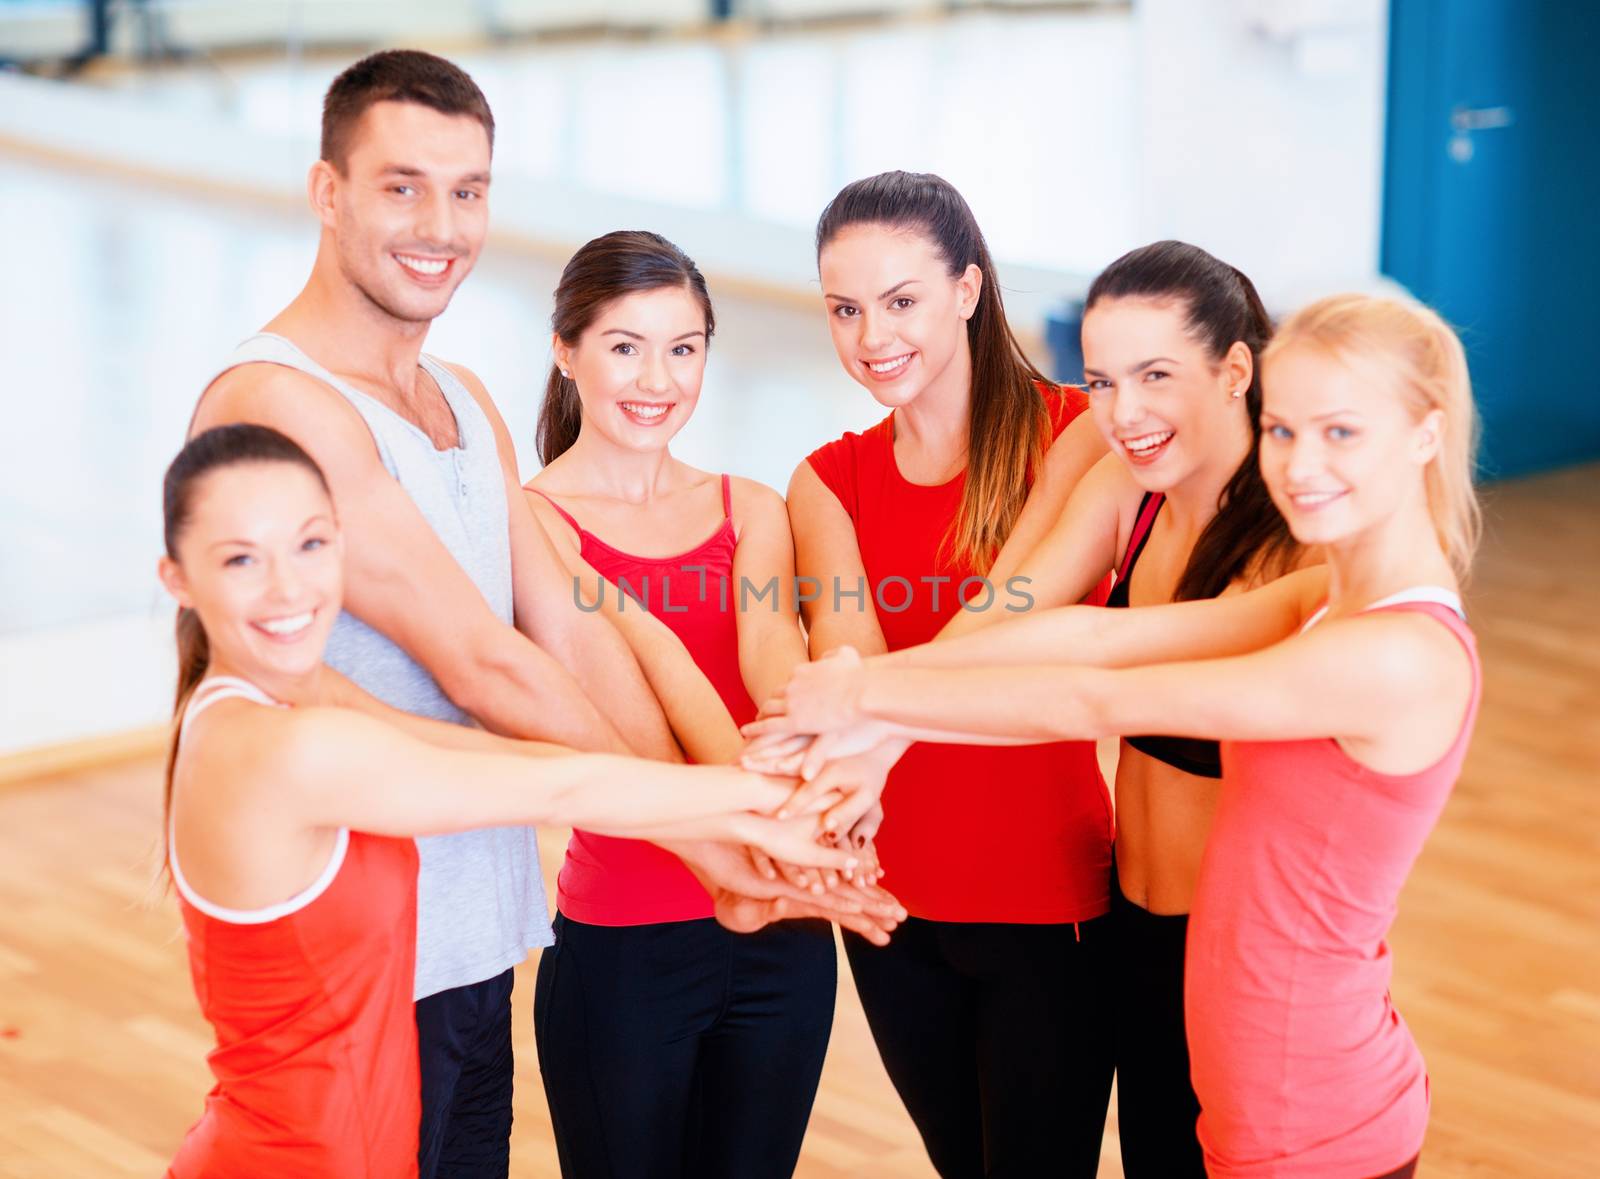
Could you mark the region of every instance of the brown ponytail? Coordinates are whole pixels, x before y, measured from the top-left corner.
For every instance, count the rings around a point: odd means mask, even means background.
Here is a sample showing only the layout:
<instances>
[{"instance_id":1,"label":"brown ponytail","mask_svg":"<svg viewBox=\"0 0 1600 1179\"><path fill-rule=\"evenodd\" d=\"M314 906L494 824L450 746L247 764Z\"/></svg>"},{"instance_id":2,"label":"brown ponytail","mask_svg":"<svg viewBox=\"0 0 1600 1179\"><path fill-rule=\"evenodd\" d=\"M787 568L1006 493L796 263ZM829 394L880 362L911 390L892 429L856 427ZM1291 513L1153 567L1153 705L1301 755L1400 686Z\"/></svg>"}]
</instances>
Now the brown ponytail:
<instances>
[{"instance_id":1,"label":"brown ponytail","mask_svg":"<svg viewBox=\"0 0 1600 1179\"><path fill-rule=\"evenodd\" d=\"M1205 345L1213 360L1219 363L1236 341L1246 344L1252 356L1252 380L1244 396L1252 440L1250 450L1222 489L1216 514L1198 536L1173 595L1176 602L1218 597L1232 583L1257 570L1284 570L1298 549L1262 478L1258 458L1261 429L1261 356L1272 336L1273 324L1253 284L1242 272L1194 245L1167 239L1133 250L1110 264L1091 284L1085 303L1086 310L1104 298L1174 299L1184 307L1188 332Z\"/></svg>"},{"instance_id":2,"label":"brown ponytail","mask_svg":"<svg viewBox=\"0 0 1600 1179\"><path fill-rule=\"evenodd\" d=\"M326 492L327 482L319 466L299 445L275 430L255 424L233 424L205 431L191 439L168 467L163 480L164 542L167 557L177 562L179 541L192 516L194 503L204 477L215 471L242 464L280 462L300 466L313 474ZM206 673L210 660L209 639L199 617L191 607L179 607L175 624L178 663L172 731L165 772L162 838L165 848L180 725L188 702Z\"/></svg>"},{"instance_id":3,"label":"brown ponytail","mask_svg":"<svg viewBox=\"0 0 1600 1179\"><path fill-rule=\"evenodd\" d=\"M177 682L173 708L173 723L166 761L163 814L163 833L167 830L165 819L170 815L171 794L178 746L178 728L190 698L204 676L210 657L208 637L194 609L181 606L176 613L175 636L177 652Z\"/></svg>"},{"instance_id":4,"label":"brown ponytail","mask_svg":"<svg viewBox=\"0 0 1600 1179\"><path fill-rule=\"evenodd\" d=\"M816 232L817 255L840 231L855 224L880 224L890 228L915 230L935 245L953 278L975 264L984 275L979 301L966 326L972 365L966 475L962 501L945 543L952 562L985 574L1014 526L1048 445L1051 418L1039 386L1048 382L1021 349L1006 319L998 276L983 235L969 206L952 184L937 175L892 171L853 182L842 189L821 213Z\"/></svg>"},{"instance_id":5,"label":"brown ponytail","mask_svg":"<svg viewBox=\"0 0 1600 1179\"><path fill-rule=\"evenodd\" d=\"M691 258L663 236L645 231L616 231L589 241L576 252L565 267L554 294L553 331L567 346L574 346L609 304L628 294L671 287L685 288L695 296L704 312L707 345L715 329L714 315L705 279ZM576 382L552 365L536 429L536 446L541 463L547 465L576 442L582 423L581 404Z\"/></svg>"}]
</instances>

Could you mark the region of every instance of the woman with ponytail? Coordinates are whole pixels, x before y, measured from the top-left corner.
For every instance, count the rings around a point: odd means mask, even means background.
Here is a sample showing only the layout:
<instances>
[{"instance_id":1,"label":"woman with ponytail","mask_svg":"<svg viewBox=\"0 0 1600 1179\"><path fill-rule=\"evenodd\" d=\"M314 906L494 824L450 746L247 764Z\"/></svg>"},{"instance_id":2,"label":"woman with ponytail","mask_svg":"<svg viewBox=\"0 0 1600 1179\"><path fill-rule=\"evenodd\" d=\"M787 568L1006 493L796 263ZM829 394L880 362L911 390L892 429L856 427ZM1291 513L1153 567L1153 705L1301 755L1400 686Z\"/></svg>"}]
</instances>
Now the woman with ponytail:
<instances>
[{"instance_id":1,"label":"woman with ponytail","mask_svg":"<svg viewBox=\"0 0 1600 1179\"><path fill-rule=\"evenodd\" d=\"M751 728L777 748L752 751L751 762L811 774L825 758L902 740L1019 742L1151 733L1221 741L1222 781L1194 888L1185 959L1185 1012L1206 1173L1214 1179L1402 1179L1414 1173L1429 1114L1427 1069L1388 992L1392 958L1385 941L1402 887L1458 776L1473 726L1482 678L1458 593L1476 541L1478 514L1472 484L1474 413L1464 354L1457 336L1431 310L1398 301L1349 294L1321 300L1291 317L1262 354L1260 475L1298 545L1321 550L1327 562L1244 592L1133 610L1049 609L988 632L865 664L853 651L799 669L770 717ZM780 756L791 739L809 742L797 759ZM960 666L981 645L986 667Z\"/></svg>"},{"instance_id":2,"label":"woman with ponytail","mask_svg":"<svg viewBox=\"0 0 1600 1179\"><path fill-rule=\"evenodd\" d=\"M846 185L821 214L816 234L819 274L832 338L842 367L890 414L874 426L819 448L795 471L788 497L800 574L815 581L817 596L806 607L812 658L846 645L868 652L892 651L929 640L963 610L1001 614L1024 607L1026 589L1006 580L994 562L1003 545L1037 543L1080 476L1105 452L1079 390L1051 385L1021 351L1006 320L998 274L971 209L951 184L934 175L890 172ZM878 1049L939 1173L949 1179L986 1174L1094 1176L1111 1078L1109 1027L1101 1012L1112 826L1109 797L1087 741L1011 750L912 747L883 783L893 756L877 755L862 794L885 793L877 851L889 884L911 915L886 949L847 936L846 954ZM848 832L872 799L837 826Z\"/></svg>"},{"instance_id":3,"label":"woman with ponytail","mask_svg":"<svg viewBox=\"0 0 1600 1179\"><path fill-rule=\"evenodd\" d=\"M166 862L178 894L197 997L218 1038L208 1060L217 1082L168 1173L175 1179L227 1175L317 1179L394 1179L417 1174L420 1074L412 998L418 855L412 836L513 824L572 823L616 835L724 840L753 845L772 857L852 872L854 857L818 845L815 816L781 821L762 816L784 805L794 784L727 767L690 767L516 741L391 710L322 666L323 648L342 601L341 537L323 472L292 440L263 426L238 424L197 434L173 461L164 483L166 553L158 572L180 606L177 717L166 791Z\"/></svg>"},{"instance_id":4,"label":"woman with ponytail","mask_svg":"<svg viewBox=\"0 0 1600 1179\"><path fill-rule=\"evenodd\" d=\"M673 456L669 446L698 403L715 318L704 278L686 254L657 234L630 231L609 233L582 246L565 267L555 294L552 371L537 430L543 469L527 486L531 503L588 597L590 585L630 640L692 760L734 762L743 749L736 726L754 718L754 699L775 691L807 656L795 604L792 538L782 496L756 481L698 470ZM837 953L824 922L786 922L752 934L734 934L713 919L712 900L678 860L650 844L612 837L578 825L559 875L555 943L541 958L534 1005L540 1064L564 1175L710 1179L786 1179L795 1168L827 1048L834 1006ZM680 655L676 677L647 646L651 629Z\"/></svg>"},{"instance_id":5,"label":"woman with ponytail","mask_svg":"<svg viewBox=\"0 0 1600 1179\"><path fill-rule=\"evenodd\" d=\"M1092 414L1111 451L1081 483L1045 537L1026 554L1009 545L998 561L1006 573L1026 578L1037 609L1074 603L1111 570L1117 579L1106 604L1125 607L1216 597L1262 585L1306 560L1268 494L1257 459L1261 406L1260 359L1273 327L1252 282L1238 270L1187 242L1161 241L1136 249L1113 262L1089 286L1083 325L1085 375ZM1183 970L1187 917L1220 786L1219 752L1215 741L1148 735L1123 740L1116 772L1116 852L1112 877L1112 1006L1116 1013L1118 1121L1123 1167L1129 1179L1204 1179L1183 1014ZM1004 621L1018 614L960 614L941 631L940 640L979 635L955 646L901 654L906 663L979 666L988 662L988 641L1006 643Z\"/></svg>"}]
</instances>

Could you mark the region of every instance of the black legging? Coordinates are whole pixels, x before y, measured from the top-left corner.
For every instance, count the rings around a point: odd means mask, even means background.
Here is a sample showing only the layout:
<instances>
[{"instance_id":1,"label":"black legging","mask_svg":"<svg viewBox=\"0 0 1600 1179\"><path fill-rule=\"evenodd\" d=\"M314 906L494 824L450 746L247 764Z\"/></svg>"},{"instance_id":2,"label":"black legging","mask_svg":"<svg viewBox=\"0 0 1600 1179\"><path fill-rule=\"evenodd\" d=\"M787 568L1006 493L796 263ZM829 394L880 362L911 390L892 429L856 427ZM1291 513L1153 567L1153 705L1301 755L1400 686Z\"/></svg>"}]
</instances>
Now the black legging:
<instances>
[{"instance_id":1,"label":"black legging","mask_svg":"<svg viewBox=\"0 0 1600 1179\"><path fill-rule=\"evenodd\" d=\"M1039 1176L1092 1179L1097 1170L1112 1075L1112 1041L1102 974L1107 941L1106 918L1073 924L946 923L911 918L894 931L889 947L878 948L847 932L845 949L871 1030L890 1077L920 1133L935 1169L945 1179L1035 1179Z\"/></svg>"},{"instance_id":2,"label":"black legging","mask_svg":"<svg viewBox=\"0 0 1600 1179\"><path fill-rule=\"evenodd\" d=\"M1111 923L1113 1011L1117 1033L1116 1054L1119 1138L1126 1179L1205 1179L1205 1169L1196 1131L1200 1105L1191 1084L1184 1011L1184 962L1188 915L1155 915L1129 901L1122 893L1113 866Z\"/></svg>"},{"instance_id":3,"label":"black legging","mask_svg":"<svg viewBox=\"0 0 1600 1179\"><path fill-rule=\"evenodd\" d=\"M626 927L588 925L557 915L555 944L540 958L535 999L536 1045L564 1179L789 1179L796 1165L828 1045L835 1001L837 958L829 924L790 920L749 935L731 933L710 919Z\"/></svg>"}]
</instances>

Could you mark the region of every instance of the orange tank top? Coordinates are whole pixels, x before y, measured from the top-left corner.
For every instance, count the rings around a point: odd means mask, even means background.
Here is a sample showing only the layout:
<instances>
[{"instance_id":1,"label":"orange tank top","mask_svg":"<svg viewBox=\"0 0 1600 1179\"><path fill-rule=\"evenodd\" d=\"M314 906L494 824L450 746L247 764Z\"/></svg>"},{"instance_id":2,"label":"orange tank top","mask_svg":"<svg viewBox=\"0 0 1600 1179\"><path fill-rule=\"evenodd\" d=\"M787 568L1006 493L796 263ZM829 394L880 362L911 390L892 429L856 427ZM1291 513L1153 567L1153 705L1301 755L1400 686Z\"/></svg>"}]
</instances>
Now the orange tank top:
<instances>
[{"instance_id":1,"label":"orange tank top","mask_svg":"<svg viewBox=\"0 0 1600 1179\"><path fill-rule=\"evenodd\" d=\"M414 841L341 830L326 870L309 888L283 903L259 910L230 910L205 901L185 881L169 830L169 865L179 896L193 984L203 1014L215 1031L216 1046L206 1059L216 1081L168 1172L169 1179L269 1175L277 1179L404 1179L417 1173L420 1082L412 992L415 945L417 856ZM270 706L278 703L244 680L214 676L198 688L184 717L184 729L206 706L234 696Z\"/></svg>"}]
</instances>

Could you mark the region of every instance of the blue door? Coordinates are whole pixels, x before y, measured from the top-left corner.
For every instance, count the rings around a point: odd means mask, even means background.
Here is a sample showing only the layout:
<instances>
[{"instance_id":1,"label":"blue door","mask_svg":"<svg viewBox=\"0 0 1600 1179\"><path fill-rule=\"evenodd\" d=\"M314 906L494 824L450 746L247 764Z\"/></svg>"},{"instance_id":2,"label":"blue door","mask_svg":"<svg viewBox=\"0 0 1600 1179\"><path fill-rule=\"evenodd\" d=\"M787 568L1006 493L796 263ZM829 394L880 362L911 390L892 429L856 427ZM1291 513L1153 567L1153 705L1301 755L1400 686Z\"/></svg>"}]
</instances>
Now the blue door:
<instances>
[{"instance_id":1,"label":"blue door","mask_svg":"<svg viewBox=\"0 0 1600 1179\"><path fill-rule=\"evenodd\" d=\"M1483 471L1487 477L1504 476L1600 457L1600 4L1587 0L1392 0L1382 268L1446 317L1463 334L1484 426Z\"/></svg>"}]
</instances>

